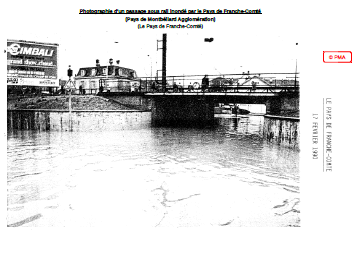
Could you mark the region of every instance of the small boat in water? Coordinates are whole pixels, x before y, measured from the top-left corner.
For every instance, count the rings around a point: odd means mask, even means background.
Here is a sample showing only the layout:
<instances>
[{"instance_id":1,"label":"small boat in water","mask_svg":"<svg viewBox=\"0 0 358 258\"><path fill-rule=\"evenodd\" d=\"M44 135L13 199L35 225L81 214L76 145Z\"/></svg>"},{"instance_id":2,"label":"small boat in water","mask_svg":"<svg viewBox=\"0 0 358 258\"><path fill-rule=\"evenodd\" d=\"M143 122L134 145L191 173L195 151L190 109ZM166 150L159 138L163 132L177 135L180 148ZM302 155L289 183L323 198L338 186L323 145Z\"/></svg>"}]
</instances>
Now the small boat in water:
<instances>
[{"instance_id":1,"label":"small boat in water","mask_svg":"<svg viewBox=\"0 0 358 258\"><path fill-rule=\"evenodd\" d=\"M214 111L216 115L217 114L224 114L241 115L246 115L250 113L251 112L245 109L240 109L240 108L236 106L225 105L221 107L215 107Z\"/></svg>"},{"instance_id":2,"label":"small boat in water","mask_svg":"<svg viewBox=\"0 0 358 258\"><path fill-rule=\"evenodd\" d=\"M237 107L233 107L231 111L233 113L231 114L242 115L246 115L250 113L251 112L245 109L241 109Z\"/></svg>"}]
</instances>

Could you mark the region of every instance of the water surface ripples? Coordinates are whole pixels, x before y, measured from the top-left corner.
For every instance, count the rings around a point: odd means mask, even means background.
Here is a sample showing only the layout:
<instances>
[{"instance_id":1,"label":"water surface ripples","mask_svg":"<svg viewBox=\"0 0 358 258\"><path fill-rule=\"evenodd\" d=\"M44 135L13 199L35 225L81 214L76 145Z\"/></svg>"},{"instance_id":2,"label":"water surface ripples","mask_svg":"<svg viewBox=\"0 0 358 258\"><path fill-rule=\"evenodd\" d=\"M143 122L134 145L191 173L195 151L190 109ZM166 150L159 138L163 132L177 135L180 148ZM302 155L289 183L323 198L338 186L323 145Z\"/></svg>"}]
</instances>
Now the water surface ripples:
<instances>
[{"instance_id":1,"label":"water surface ripples","mask_svg":"<svg viewBox=\"0 0 358 258\"><path fill-rule=\"evenodd\" d=\"M265 201L258 205L263 207L272 201L272 216L276 216L274 206L287 205L293 200L299 200L299 151L264 141L262 136L264 117L234 118L217 118L218 123L215 127L199 128L185 128L149 127L145 129L107 132L46 132L20 131L9 133L7 153L8 189L8 226L73 226L79 224L89 226L103 223L102 218L93 208L109 210L115 214L114 205L104 206L112 201L121 200L126 203L123 198L139 200L136 214L150 213L153 221L149 220L148 225L165 225L166 220L169 226L193 226L204 223L198 222L190 215L183 215L184 209L190 214L190 200L203 203L205 198L212 200L209 185L227 187L228 192L246 188L256 192L252 198L257 201L265 195ZM162 195L152 189L161 189L167 194L178 195L180 200L176 206L184 205L181 210L162 206ZM243 216L241 223L237 222L237 226L255 225L258 223L248 221L248 217ZM180 198L189 189L193 189L192 198ZM209 225L235 225L235 223L214 223L212 219ZM92 219L80 220L79 215L87 217L90 209ZM286 225L297 225L299 220L296 215L295 223L287 221ZM220 187L221 195L226 190ZM132 203L127 210L132 211ZM258 189L267 189L261 193ZM238 197L228 196L233 200ZM279 226L286 224L280 221Z\"/></svg>"}]
</instances>

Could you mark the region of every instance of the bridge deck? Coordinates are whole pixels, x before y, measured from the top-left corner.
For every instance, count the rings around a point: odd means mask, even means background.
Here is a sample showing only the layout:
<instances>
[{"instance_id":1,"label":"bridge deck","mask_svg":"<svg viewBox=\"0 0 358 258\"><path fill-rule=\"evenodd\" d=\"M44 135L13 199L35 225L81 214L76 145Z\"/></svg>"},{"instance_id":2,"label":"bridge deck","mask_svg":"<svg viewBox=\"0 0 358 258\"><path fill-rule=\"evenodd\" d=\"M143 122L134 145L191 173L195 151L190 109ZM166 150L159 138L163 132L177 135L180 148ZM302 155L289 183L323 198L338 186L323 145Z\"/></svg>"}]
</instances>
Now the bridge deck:
<instances>
[{"instance_id":1,"label":"bridge deck","mask_svg":"<svg viewBox=\"0 0 358 258\"><path fill-rule=\"evenodd\" d=\"M269 97L278 96L282 93L299 93L299 88L295 87L257 87L255 90L251 87L239 87L237 88L224 88L217 91L203 91L199 89L194 90L190 91L188 90L184 90L180 92L169 91L161 92L149 92L151 91L144 92L144 95L149 96L189 96L199 96L197 95L204 96L262 96Z\"/></svg>"},{"instance_id":2,"label":"bridge deck","mask_svg":"<svg viewBox=\"0 0 358 258\"><path fill-rule=\"evenodd\" d=\"M235 92L212 93L204 92L195 92L175 93L171 93L168 92L164 93L145 93L144 95L149 97L150 96L198 96L263 96L267 97L278 96L278 94L277 93L267 92L247 92L249 93Z\"/></svg>"}]
</instances>

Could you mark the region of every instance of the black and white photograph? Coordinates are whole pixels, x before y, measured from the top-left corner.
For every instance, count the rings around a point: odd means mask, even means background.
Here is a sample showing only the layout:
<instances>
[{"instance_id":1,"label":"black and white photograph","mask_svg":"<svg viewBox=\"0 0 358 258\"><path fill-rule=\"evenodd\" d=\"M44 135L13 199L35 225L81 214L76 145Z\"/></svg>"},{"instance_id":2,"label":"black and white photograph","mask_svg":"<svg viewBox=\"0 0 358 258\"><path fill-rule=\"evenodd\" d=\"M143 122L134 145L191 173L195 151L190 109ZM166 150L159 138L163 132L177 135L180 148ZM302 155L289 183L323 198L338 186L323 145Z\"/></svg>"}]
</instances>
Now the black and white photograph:
<instances>
[{"instance_id":1,"label":"black and white photograph","mask_svg":"<svg viewBox=\"0 0 358 258\"><path fill-rule=\"evenodd\" d=\"M248 37L245 42L227 37L227 33L214 32L210 34L193 31L158 33L149 32L147 36L132 36L128 39L118 32L118 28L109 26L97 33L95 41L91 32L74 42L72 36L63 43L8 39L8 89L8 227L27 226L102 226L113 222L146 226L190 227L195 226L300 226L299 149L300 128L299 105L300 81L297 56L298 39L276 35L270 43ZM87 14L90 31L97 18ZM169 19L177 18L168 14Z\"/></svg>"},{"instance_id":2,"label":"black and white photograph","mask_svg":"<svg viewBox=\"0 0 358 258\"><path fill-rule=\"evenodd\" d=\"M221 243L235 235L254 249L250 241L256 238L273 253L274 245L269 245L276 236L289 246L298 241L310 242L305 236L310 236L309 228L314 227L324 230L339 225L357 225L351 219L355 213L348 210L342 214L353 193L352 168L342 161L354 155L350 150L344 157L340 155L350 134L344 134L343 121L347 122L347 112L353 110L353 92L344 94L344 85L352 79L354 41L347 28L341 30L347 41L330 36L330 41L325 41L329 28L320 28L309 10L305 21L303 7L295 9L286 4L269 5L262 3L173 4L134 4L115 2L106 3L85 2L53 7L40 1L27 2L23 2L13 14L6 14L6 28L3 34L3 73L5 82L5 58L7 86L6 103L7 124L3 126L3 140L6 147L4 173L4 227L50 232L64 230L88 237L88 232L119 232L130 235L139 230L145 235L158 230L169 232L168 237L183 229L193 233L186 241L198 234L209 237L209 232L217 232ZM260 257L261 251L253 251L245 257ZM342 16L342 23L353 21L352 16ZM345 180L337 176L342 171L346 172ZM337 190L337 185L344 181L345 188ZM339 222L331 219L340 215ZM11 233L11 238L16 239L17 234Z\"/></svg>"}]
</instances>

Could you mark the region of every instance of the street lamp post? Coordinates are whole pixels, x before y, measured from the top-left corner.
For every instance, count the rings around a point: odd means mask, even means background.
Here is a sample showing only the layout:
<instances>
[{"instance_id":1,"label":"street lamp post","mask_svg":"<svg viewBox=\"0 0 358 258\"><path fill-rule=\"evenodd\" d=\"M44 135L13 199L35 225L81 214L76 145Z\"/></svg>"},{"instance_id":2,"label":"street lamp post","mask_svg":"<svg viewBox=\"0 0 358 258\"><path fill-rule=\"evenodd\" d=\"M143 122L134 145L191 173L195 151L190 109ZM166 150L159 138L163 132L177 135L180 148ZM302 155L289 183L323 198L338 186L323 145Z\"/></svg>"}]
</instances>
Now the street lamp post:
<instances>
[{"instance_id":1,"label":"street lamp post","mask_svg":"<svg viewBox=\"0 0 358 258\"><path fill-rule=\"evenodd\" d=\"M72 87L74 87L73 83L71 79L71 78L73 74L73 69L72 71L70 64L69 66L69 70L68 68L67 74L69 78L69 79L66 86L67 86L67 87L69 91L69 112L71 115L71 95Z\"/></svg>"},{"instance_id":2,"label":"street lamp post","mask_svg":"<svg viewBox=\"0 0 358 258\"><path fill-rule=\"evenodd\" d=\"M71 79L71 78L73 74L73 69L72 71L70 64L68 69L67 74L69 78L69 79L66 84L66 87L69 91L69 130L72 131L72 124L71 113L72 109L71 98L71 94L73 87L75 90L75 86Z\"/></svg>"}]
</instances>

